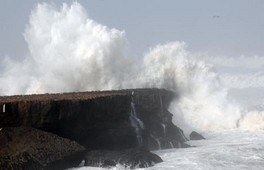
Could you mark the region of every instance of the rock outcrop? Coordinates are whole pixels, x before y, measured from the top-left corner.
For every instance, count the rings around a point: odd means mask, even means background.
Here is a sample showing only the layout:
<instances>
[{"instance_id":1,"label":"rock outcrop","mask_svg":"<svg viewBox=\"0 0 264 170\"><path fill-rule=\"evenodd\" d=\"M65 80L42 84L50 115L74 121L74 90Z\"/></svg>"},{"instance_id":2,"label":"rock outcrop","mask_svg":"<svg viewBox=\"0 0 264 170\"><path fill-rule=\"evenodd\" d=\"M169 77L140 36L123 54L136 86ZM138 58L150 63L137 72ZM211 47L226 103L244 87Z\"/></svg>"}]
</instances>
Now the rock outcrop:
<instances>
[{"instance_id":1,"label":"rock outcrop","mask_svg":"<svg viewBox=\"0 0 264 170\"><path fill-rule=\"evenodd\" d=\"M85 166L106 167L117 166L115 165L120 164L125 167L134 168L145 168L151 166L152 166L156 163L158 163L162 162L162 159L158 156L146 150L133 149L129 149L127 150L117 151L113 151L101 150L91 151L86 154L85 162Z\"/></svg>"},{"instance_id":2,"label":"rock outcrop","mask_svg":"<svg viewBox=\"0 0 264 170\"><path fill-rule=\"evenodd\" d=\"M205 138L200 134L194 131L192 131L190 135L190 140L204 140Z\"/></svg>"},{"instance_id":3,"label":"rock outcrop","mask_svg":"<svg viewBox=\"0 0 264 170\"><path fill-rule=\"evenodd\" d=\"M146 130L147 136L146 142L148 148L152 150L174 148L185 147L189 146L185 142L187 140L183 133L183 131L172 123L172 114L168 110L169 105L171 101L175 97L175 93L166 90L148 89L141 89L139 90L135 90L132 97L135 103L136 112L137 112L140 119L144 124Z\"/></svg>"},{"instance_id":4,"label":"rock outcrop","mask_svg":"<svg viewBox=\"0 0 264 170\"><path fill-rule=\"evenodd\" d=\"M0 97L0 127L28 126L36 128L59 135L59 136L71 139L76 141L90 150L116 150L139 147L138 148L152 149L151 150L186 146L184 144L186 139L180 129L172 123L172 115L167 109L171 100L176 96L173 92L161 89L135 89L133 90L107 91L97 92L88 92L57 94L30 95L24 96L18 96Z\"/></svg>"},{"instance_id":5,"label":"rock outcrop","mask_svg":"<svg viewBox=\"0 0 264 170\"><path fill-rule=\"evenodd\" d=\"M77 143L68 139L62 138L56 135L31 128L27 127L18 127L14 128L1 128L0 133L0 169L59 169L63 169L71 167L76 166L81 162L84 156L85 152L85 148Z\"/></svg>"}]
</instances>

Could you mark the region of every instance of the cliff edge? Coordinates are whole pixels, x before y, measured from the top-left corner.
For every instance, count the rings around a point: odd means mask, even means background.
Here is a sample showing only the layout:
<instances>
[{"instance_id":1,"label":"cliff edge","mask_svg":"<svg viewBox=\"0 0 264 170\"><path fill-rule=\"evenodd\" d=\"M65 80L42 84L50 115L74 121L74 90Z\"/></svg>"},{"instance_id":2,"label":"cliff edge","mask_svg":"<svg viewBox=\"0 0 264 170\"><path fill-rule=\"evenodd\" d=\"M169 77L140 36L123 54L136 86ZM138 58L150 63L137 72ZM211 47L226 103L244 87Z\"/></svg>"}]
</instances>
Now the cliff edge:
<instances>
[{"instance_id":1,"label":"cliff edge","mask_svg":"<svg viewBox=\"0 0 264 170\"><path fill-rule=\"evenodd\" d=\"M86 92L55 94L25 95L17 96L4 96L0 97L0 127L9 127L26 126L35 128L56 134L62 137L76 141L82 145L88 150L103 149L112 150L116 150L132 148L145 148L151 150L169 148L175 148L185 146L184 142L186 141L181 129L172 123L172 114L167 110L171 100L175 97L174 92L162 89L129 89L129 90Z\"/></svg>"}]
</instances>

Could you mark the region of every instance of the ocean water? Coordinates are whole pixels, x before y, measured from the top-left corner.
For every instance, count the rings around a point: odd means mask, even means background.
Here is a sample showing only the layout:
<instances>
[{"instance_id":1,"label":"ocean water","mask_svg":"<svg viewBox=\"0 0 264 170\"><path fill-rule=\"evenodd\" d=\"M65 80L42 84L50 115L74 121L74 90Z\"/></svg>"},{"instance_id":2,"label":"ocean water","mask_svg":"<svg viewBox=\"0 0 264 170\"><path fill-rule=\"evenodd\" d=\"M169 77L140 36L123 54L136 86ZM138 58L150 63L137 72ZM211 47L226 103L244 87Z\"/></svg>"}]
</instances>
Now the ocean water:
<instances>
[{"instance_id":1,"label":"ocean water","mask_svg":"<svg viewBox=\"0 0 264 170\"><path fill-rule=\"evenodd\" d=\"M169 108L170 112L174 114L173 122L182 128L186 136L194 130L204 135L208 139L200 141L192 141L188 142L195 147L183 149L175 149L155 151L165 161L147 169L264 169L264 116L264 68L264 57L258 56L244 56L233 58L229 56L209 56L202 54L195 54L188 51L186 43L176 41L157 45L149 49L140 57L134 57L128 50L128 40L125 32L99 24L88 16L86 11L79 3L75 2L69 5L64 3L60 8L43 2L32 11L24 33L25 39L28 45L28 54L21 63L7 57L0 63L3 67L0 76L0 95L28 94L81 91L104 90L135 88L163 88L175 91L179 97L172 102ZM76 169L101 169L103 168L80 167ZM124 169L119 165L111 169Z\"/></svg>"},{"instance_id":2,"label":"ocean water","mask_svg":"<svg viewBox=\"0 0 264 170\"><path fill-rule=\"evenodd\" d=\"M252 132L237 130L233 130L231 131L224 131L217 133L208 133L204 136L208 139L199 141L189 141L188 143L197 147L177 149L173 149L154 151L154 153L158 154L162 158L164 162L155 165L155 166L147 168L138 168L136 169L157 170L173 170L177 169L184 170L192 170L196 169L203 170L234 170L241 169L246 170L250 169L255 170L262 170L264 166L264 144L263 142L264 138L264 134L261 132ZM71 168L73 169L84 170L86 169L103 170L107 168L81 167L79 168ZM108 168L112 170L116 170L127 169L120 165L115 166L117 167Z\"/></svg>"}]
</instances>

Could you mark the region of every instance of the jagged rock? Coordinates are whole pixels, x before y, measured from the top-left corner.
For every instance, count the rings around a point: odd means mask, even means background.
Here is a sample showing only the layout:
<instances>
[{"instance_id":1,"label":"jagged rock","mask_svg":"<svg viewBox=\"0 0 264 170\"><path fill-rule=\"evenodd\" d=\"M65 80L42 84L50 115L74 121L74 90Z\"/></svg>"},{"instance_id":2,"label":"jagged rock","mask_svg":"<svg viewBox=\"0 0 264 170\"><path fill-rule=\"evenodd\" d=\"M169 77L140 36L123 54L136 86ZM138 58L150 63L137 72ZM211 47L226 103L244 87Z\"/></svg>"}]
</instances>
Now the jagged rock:
<instances>
[{"instance_id":1,"label":"jagged rock","mask_svg":"<svg viewBox=\"0 0 264 170\"><path fill-rule=\"evenodd\" d=\"M0 129L0 169L63 169L75 166L79 164L82 160L84 156L85 148L77 143L68 139L65 139L53 134L45 132L35 129L27 127L5 127Z\"/></svg>"},{"instance_id":2,"label":"jagged rock","mask_svg":"<svg viewBox=\"0 0 264 170\"><path fill-rule=\"evenodd\" d=\"M138 115L139 118L143 121L146 128L146 134L147 132L146 138L148 147L147 148L151 150L164 149L172 148L189 147L184 143L188 140L184 135L182 130L178 127L172 123L172 119L173 115L167 110L171 101L175 97L175 93L162 89L154 91L153 89L141 89L134 91L134 95L135 104Z\"/></svg>"},{"instance_id":3,"label":"jagged rock","mask_svg":"<svg viewBox=\"0 0 264 170\"><path fill-rule=\"evenodd\" d=\"M175 96L174 92L162 89L133 89L129 90L69 93L59 94L26 95L22 96L16 96L0 97L0 127L28 126L36 128L56 134L62 137L68 138L76 141L90 150L117 150L138 147L144 147L152 150L164 148L179 147L183 146L186 140L181 129L176 126L172 123L172 115L167 109L171 101ZM134 104L137 118L132 119L135 120L139 119L144 125L144 127L136 127L132 124L131 119L132 103ZM136 124L140 124L139 120Z\"/></svg>"},{"instance_id":4,"label":"jagged rock","mask_svg":"<svg viewBox=\"0 0 264 170\"><path fill-rule=\"evenodd\" d=\"M133 168L145 168L151 166L152 166L156 163L158 163L162 162L162 159L157 155L150 152L146 150L130 149L126 150L118 151L113 151L101 150L91 151L86 154L85 162L85 166L104 167L117 166L115 165L120 164L126 167Z\"/></svg>"},{"instance_id":5,"label":"jagged rock","mask_svg":"<svg viewBox=\"0 0 264 170\"><path fill-rule=\"evenodd\" d=\"M190 135L190 140L201 140L205 139L202 135L194 131L192 131Z\"/></svg>"}]
</instances>

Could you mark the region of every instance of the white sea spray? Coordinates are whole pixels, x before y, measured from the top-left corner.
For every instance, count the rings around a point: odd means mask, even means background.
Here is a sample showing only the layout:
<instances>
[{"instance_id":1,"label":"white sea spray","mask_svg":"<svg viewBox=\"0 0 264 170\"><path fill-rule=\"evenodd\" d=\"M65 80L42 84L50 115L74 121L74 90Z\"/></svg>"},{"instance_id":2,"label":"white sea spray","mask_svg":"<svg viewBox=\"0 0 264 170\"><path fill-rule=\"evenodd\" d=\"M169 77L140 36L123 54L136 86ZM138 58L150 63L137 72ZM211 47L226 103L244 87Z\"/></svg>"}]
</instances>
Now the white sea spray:
<instances>
[{"instance_id":1,"label":"white sea spray","mask_svg":"<svg viewBox=\"0 0 264 170\"><path fill-rule=\"evenodd\" d=\"M64 4L59 8L46 3L39 4L31 13L29 22L23 34L28 45L28 54L22 62L13 61L7 57L2 61L0 79L0 95L65 92L95 90L105 90L135 88L163 88L174 91L178 96L171 104L169 110L174 114L173 119L174 123L181 127L187 135L192 129L201 132L209 137L208 142L202 142L199 147L188 150L180 149L174 152L166 151L159 152L167 161L156 168L172 169L176 167L180 169L197 168L217 168L246 169L263 167L263 158L259 153L263 153L263 136L260 132L264 131L264 95L260 95L264 87L263 65L264 61L262 57L247 58L243 57L239 59L229 58L200 56L189 52L184 42L171 42L153 47L140 58L136 59L126 52L128 42L125 32L99 24L88 16L85 10L77 1L70 5ZM244 103L257 104L252 107L244 107L238 104L242 98ZM237 129L235 133L226 134L226 130ZM235 153L235 157L224 154L223 149L231 154ZM245 92L251 92L258 88L253 96ZM233 97L238 98L237 103L229 98ZM246 140L244 143L234 138ZM220 139L215 135L220 133ZM248 153L248 157L242 153ZM179 155L184 157L178 159ZM249 161L247 166L245 160Z\"/></svg>"}]
</instances>

